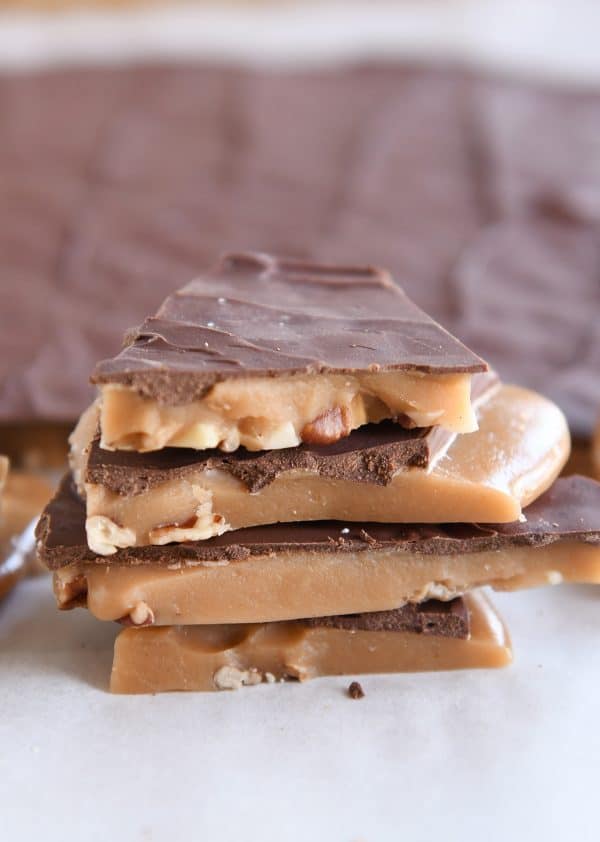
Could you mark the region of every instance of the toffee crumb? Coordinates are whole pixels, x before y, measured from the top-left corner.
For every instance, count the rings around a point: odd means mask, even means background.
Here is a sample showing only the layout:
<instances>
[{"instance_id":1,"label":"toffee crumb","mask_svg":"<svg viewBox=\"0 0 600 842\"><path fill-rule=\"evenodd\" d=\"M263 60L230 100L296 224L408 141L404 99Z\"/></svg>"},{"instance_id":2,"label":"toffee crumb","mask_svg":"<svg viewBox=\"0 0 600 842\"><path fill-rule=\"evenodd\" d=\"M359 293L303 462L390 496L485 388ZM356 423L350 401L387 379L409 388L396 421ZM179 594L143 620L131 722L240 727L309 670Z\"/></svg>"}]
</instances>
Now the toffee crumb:
<instances>
[{"instance_id":1,"label":"toffee crumb","mask_svg":"<svg viewBox=\"0 0 600 842\"><path fill-rule=\"evenodd\" d=\"M347 692L349 697L353 699L362 699L365 695L364 691L360 683L354 680L349 686Z\"/></svg>"}]
</instances>

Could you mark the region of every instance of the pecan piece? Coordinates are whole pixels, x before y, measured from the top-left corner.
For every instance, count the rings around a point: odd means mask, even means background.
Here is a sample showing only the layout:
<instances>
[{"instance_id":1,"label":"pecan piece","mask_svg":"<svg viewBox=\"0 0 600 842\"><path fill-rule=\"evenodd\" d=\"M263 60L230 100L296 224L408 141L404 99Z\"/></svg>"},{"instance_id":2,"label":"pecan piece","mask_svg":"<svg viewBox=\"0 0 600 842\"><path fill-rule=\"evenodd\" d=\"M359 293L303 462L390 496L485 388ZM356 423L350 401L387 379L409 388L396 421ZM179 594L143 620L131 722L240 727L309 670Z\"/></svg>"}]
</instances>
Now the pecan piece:
<instances>
[{"instance_id":1,"label":"pecan piece","mask_svg":"<svg viewBox=\"0 0 600 842\"><path fill-rule=\"evenodd\" d=\"M319 445L326 445L331 444L339 440L340 438L348 436L351 431L351 414L348 407L335 407L326 411L304 426L301 432L301 438L304 443Z\"/></svg>"}]
</instances>

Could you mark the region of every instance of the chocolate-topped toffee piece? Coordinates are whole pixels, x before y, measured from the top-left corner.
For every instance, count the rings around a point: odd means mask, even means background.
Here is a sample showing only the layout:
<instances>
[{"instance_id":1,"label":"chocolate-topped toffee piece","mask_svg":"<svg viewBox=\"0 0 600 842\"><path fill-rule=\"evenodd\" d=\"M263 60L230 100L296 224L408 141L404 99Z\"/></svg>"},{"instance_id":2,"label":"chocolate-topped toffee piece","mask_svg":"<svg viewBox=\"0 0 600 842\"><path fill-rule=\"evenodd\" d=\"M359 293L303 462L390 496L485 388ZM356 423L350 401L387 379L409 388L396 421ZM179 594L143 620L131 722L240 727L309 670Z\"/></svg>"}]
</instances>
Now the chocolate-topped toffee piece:
<instances>
[{"instance_id":1,"label":"chocolate-topped toffee piece","mask_svg":"<svg viewBox=\"0 0 600 842\"><path fill-rule=\"evenodd\" d=\"M435 598L445 600L484 584L505 590L564 581L600 583L600 483L581 477L560 478L549 491L527 509L523 520L507 524L470 524L414 525L330 522L284 524L238 530L203 541L119 549L109 560L92 552L85 541L85 507L67 478L53 502L49 505L38 527L40 559L55 572L54 586L59 608L70 608L84 603L98 619L155 625L258 622L391 610L405 604Z\"/></svg>"},{"instance_id":2,"label":"chocolate-topped toffee piece","mask_svg":"<svg viewBox=\"0 0 600 842\"><path fill-rule=\"evenodd\" d=\"M251 450L270 450L306 444L328 445L366 423L390 419L407 426L440 425L459 433L477 429L469 394L472 374L488 370L485 363L411 302L386 271L368 267L334 266L280 259L265 254L247 253L226 255L211 273L199 278L166 299L157 314L129 333L121 354L98 365L91 380L101 387L101 441L104 448L149 451L171 446L232 451L242 445Z\"/></svg>"},{"instance_id":3,"label":"chocolate-topped toffee piece","mask_svg":"<svg viewBox=\"0 0 600 842\"><path fill-rule=\"evenodd\" d=\"M501 549L511 546L543 546L567 540L581 541L600 545L600 482L581 476L558 478L549 490L527 508L522 519L511 523L463 524L422 524L346 523L337 521L279 524L246 528L198 542L173 543L166 546L145 546L120 549L111 559L111 564L121 565L189 563L221 560L236 561L258 556L301 549L306 552L351 553L377 549L394 549L405 552L451 555ZM87 546L85 530L85 504L79 497L70 477L66 476L40 519L37 529L41 558L49 569L57 569L75 561L89 561L105 564L106 560L91 551Z\"/></svg>"},{"instance_id":4,"label":"chocolate-topped toffee piece","mask_svg":"<svg viewBox=\"0 0 600 842\"><path fill-rule=\"evenodd\" d=\"M448 603L429 602L425 607L416 606L388 612L385 624L370 627L368 615L340 618L344 624L334 625L325 618L276 623L210 626L169 626L144 629L125 629L116 639L110 690L119 693L143 693L179 690L213 691L238 689L247 686L290 680L305 680L326 675L350 675L476 668L494 668L508 665L513 657L506 627L490 602L483 593L475 592ZM348 688L352 698L359 698L365 694L357 681Z\"/></svg>"},{"instance_id":5,"label":"chocolate-topped toffee piece","mask_svg":"<svg viewBox=\"0 0 600 842\"><path fill-rule=\"evenodd\" d=\"M399 470L410 467L429 468L455 439L456 434L442 427L407 429L391 421L383 421L378 424L367 424L334 443L323 445L305 443L296 447L255 452L240 448L232 456L215 449L200 451L182 448L168 448L146 453L119 450L111 451L100 447L100 433L96 434L91 443L84 472L86 483L101 486L122 496L137 496L169 481L187 478L199 471L224 471L242 482L250 493L258 492L282 474L292 471L307 471L331 478L388 485ZM500 386L497 375L492 371L474 375L471 392L471 402L475 409L487 400Z\"/></svg>"},{"instance_id":6,"label":"chocolate-topped toffee piece","mask_svg":"<svg viewBox=\"0 0 600 842\"><path fill-rule=\"evenodd\" d=\"M199 452L173 448L149 454L104 451L96 440L87 459L89 439L82 434L87 426L91 437L96 425L84 415L72 438L72 468L86 505L86 531L89 548L102 555L110 555L124 547L204 540L224 532L273 523L330 519L400 523L487 522L518 520L523 508L545 491L559 474L569 454L569 434L565 418L555 405L537 394L512 386L501 386L477 410L479 431L448 440L437 427L421 438L388 422L365 426L334 445L323 447L310 446L252 454L242 449L228 456L217 451ZM419 454L426 455L426 448L433 457L426 469L418 465Z\"/></svg>"}]
</instances>

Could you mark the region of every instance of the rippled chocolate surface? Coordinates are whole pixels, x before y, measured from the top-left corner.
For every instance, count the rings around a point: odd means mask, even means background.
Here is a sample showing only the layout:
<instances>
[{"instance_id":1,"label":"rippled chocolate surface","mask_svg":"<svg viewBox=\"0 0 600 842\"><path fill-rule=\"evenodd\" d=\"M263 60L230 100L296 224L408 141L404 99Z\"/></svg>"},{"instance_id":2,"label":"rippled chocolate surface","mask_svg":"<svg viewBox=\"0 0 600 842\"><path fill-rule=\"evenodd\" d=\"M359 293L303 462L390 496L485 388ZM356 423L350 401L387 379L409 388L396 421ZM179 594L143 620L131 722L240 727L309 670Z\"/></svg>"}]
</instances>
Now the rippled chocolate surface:
<instances>
[{"instance_id":1,"label":"rippled chocolate surface","mask_svg":"<svg viewBox=\"0 0 600 842\"><path fill-rule=\"evenodd\" d=\"M422 373L444 374L486 371L486 364L414 304L383 268L329 265L280 258L266 253L247 252L224 255L215 267L168 297L155 315L129 333L125 346L115 358L99 363L92 378L97 383L122 383L166 404L187 403L202 396L209 387L224 379L248 376L279 376L285 374L345 373L406 370Z\"/></svg>"},{"instance_id":2,"label":"rippled chocolate surface","mask_svg":"<svg viewBox=\"0 0 600 842\"><path fill-rule=\"evenodd\" d=\"M487 78L444 67L388 65L309 72L278 73L188 65L66 70L1 76L0 81L0 252L0 419L74 419L91 398L87 378L98 360L116 354L125 329L156 310L164 296L213 264L223 251L254 249L320 261L387 266L413 300L493 365L504 378L536 388L560 402L576 432L588 433L600 403L600 342L596 323L600 309L600 150L600 94L567 92L509 80Z\"/></svg>"}]
</instances>

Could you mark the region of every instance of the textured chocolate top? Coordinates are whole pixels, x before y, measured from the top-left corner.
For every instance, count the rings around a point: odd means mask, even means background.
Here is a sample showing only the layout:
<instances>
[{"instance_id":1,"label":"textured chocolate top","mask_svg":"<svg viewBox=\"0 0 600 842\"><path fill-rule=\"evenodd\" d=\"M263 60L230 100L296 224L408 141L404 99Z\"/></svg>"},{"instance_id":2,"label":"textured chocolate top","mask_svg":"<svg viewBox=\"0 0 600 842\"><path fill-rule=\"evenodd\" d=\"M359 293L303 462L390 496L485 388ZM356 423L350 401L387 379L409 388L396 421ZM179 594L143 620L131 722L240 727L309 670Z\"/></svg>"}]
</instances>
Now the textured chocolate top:
<instances>
[{"instance_id":1,"label":"textured chocolate top","mask_svg":"<svg viewBox=\"0 0 600 842\"><path fill-rule=\"evenodd\" d=\"M540 546L564 540L579 540L600 544L600 483L584 477L574 476L557 480L551 489L526 509L526 521L506 524L457 524L435 525L362 524L330 521L259 526L228 532L205 541L121 549L109 557L95 555L87 546L85 530L85 505L78 496L70 477L65 477L56 496L47 507L38 525L40 559L52 570L78 561L106 564L191 564L204 561L237 560L277 553L343 553L394 549L401 553L454 555L517 546Z\"/></svg>"},{"instance_id":2,"label":"textured chocolate top","mask_svg":"<svg viewBox=\"0 0 600 842\"><path fill-rule=\"evenodd\" d=\"M468 638L470 630L469 613L464 600L460 597L449 601L430 600L420 603L409 603L394 610L312 618L302 621L310 627L324 627L351 630L407 632L462 639Z\"/></svg>"},{"instance_id":3,"label":"textured chocolate top","mask_svg":"<svg viewBox=\"0 0 600 842\"><path fill-rule=\"evenodd\" d=\"M128 451L108 451L101 448L97 436L90 449L85 480L90 483L102 485L122 495L138 495L164 482L186 477L192 470L224 470L242 481L251 492L257 492L286 471L301 470L314 472L321 476L386 485L390 483L395 473L402 467L427 467L431 459L453 439L454 434L440 427L407 430L388 420L379 424L365 425L334 444L323 446L303 444L297 447L270 451L251 452L241 448L229 455L215 449L201 451L179 448L167 448L147 453Z\"/></svg>"},{"instance_id":4,"label":"textured chocolate top","mask_svg":"<svg viewBox=\"0 0 600 842\"><path fill-rule=\"evenodd\" d=\"M487 365L411 302L386 271L365 267L324 265L251 252L225 255L212 272L195 280L167 298L154 317L149 318L139 327L129 332L125 346L116 358L99 363L91 379L97 384L120 383L136 389L141 394L165 404L184 404L199 398L215 383L229 378L327 372L341 373L405 370L439 374L486 371Z\"/></svg>"},{"instance_id":5,"label":"textured chocolate top","mask_svg":"<svg viewBox=\"0 0 600 842\"><path fill-rule=\"evenodd\" d=\"M85 479L89 483L100 484L122 495L138 495L166 481L183 478L192 471L217 469L228 472L243 482L252 493L258 491L286 471L299 470L312 471L322 476L385 485L389 484L397 471L404 467L426 467L454 439L454 434L440 427L406 429L395 423L384 421L379 424L365 425L339 441L325 446L303 444L297 447L271 451L250 452L241 447L230 456L217 449L202 451L178 448L167 448L147 453L131 451L109 451L100 447L98 435L91 444ZM475 406L480 403L498 386L498 377L492 372L474 375L471 393Z\"/></svg>"},{"instance_id":6,"label":"textured chocolate top","mask_svg":"<svg viewBox=\"0 0 600 842\"><path fill-rule=\"evenodd\" d=\"M41 71L0 75L0 291L0 420L55 419L73 421L92 398L87 379L97 361L116 353L124 330L155 310L166 295L206 269L226 250L258 249L315 260L386 266L413 300L494 366L502 378L541 391L562 405L575 432L589 433L600 408L600 345L597 322L600 309L600 173L597 138L600 134L600 94L461 72L454 67L388 64L281 73L187 64Z\"/></svg>"}]
</instances>

